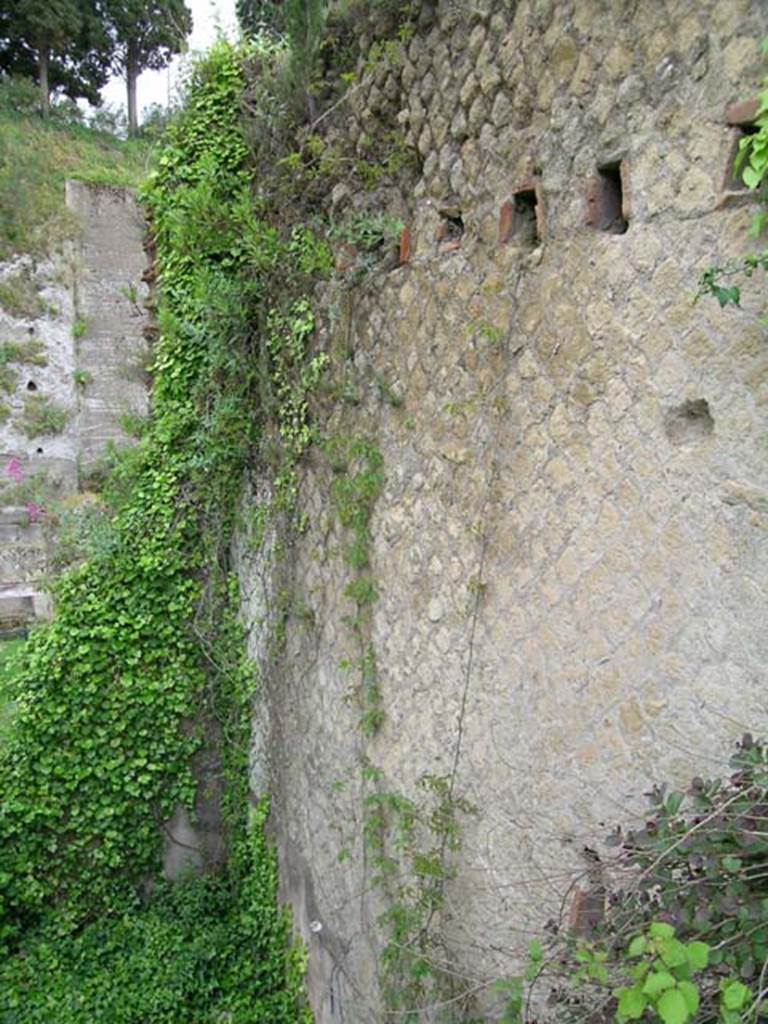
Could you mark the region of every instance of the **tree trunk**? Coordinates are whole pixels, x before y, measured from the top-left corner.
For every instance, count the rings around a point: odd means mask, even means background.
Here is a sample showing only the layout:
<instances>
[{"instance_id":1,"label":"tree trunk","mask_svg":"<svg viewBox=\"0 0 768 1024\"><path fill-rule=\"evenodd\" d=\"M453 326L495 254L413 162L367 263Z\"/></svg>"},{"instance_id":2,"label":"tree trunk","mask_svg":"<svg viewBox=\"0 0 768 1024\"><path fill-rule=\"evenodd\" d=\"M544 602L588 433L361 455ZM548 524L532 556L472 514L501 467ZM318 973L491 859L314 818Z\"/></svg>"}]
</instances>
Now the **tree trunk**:
<instances>
[{"instance_id":1,"label":"tree trunk","mask_svg":"<svg viewBox=\"0 0 768 1024\"><path fill-rule=\"evenodd\" d=\"M131 137L138 135L137 88L137 80L139 72L137 58L133 49L129 44L126 61L127 102L128 108L128 132Z\"/></svg>"},{"instance_id":2,"label":"tree trunk","mask_svg":"<svg viewBox=\"0 0 768 1024\"><path fill-rule=\"evenodd\" d=\"M41 114L43 118L48 118L50 110L49 64L50 51L47 45L41 43L38 53L38 60L39 82L41 105Z\"/></svg>"}]
</instances>

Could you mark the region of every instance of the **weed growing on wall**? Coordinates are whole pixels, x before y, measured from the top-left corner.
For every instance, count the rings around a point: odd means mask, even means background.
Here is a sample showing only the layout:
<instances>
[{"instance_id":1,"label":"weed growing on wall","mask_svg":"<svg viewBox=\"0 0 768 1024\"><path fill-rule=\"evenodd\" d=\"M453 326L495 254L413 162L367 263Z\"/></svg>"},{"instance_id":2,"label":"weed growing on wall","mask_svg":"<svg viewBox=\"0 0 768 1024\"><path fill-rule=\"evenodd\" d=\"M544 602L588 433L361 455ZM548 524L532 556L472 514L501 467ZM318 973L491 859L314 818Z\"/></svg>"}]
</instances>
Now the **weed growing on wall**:
<instances>
[{"instance_id":1,"label":"weed growing on wall","mask_svg":"<svg viewBox=\"0 0 768 1024\"><path fill-rule=\"evenodd\" d=\"M449 968L451 958L443 937L440 916L444 904L446 883L453 877L452 859L461 847L461 819L476 810L455 792L451 776L424 775L420 780L417 800L386 784L383 774L365 757L362 764L362 778L366 794L363 800L363 843L367 865L372 871L371 884L386 904L377 921L381 935L380 972L381 995L388 1010L403 1020L416 1020L444 1000L457 1007L461 1002L461 980L453 977ZM374 737L384 724L386 713L381 696L372 630L372 614L378 595L370 559L370 526L374 508L384 484L384 459L372 440L364 436L348 438L336 435L326 439L323 448L333 473L330 496L333 510L347 533L342 555L351 573L344 594L354 602L355 614L348 620L358 656L340 666L354 675L353 691L360 708L359 726L365 740Z\"/></svg>"},{"instance_id":2,"label":"weed growing on wall","mask_svg":"<svg viewBox=\"0 0 768 1024\"><path fill-rule=\"evenodd\" d=\"M122 454L102 493L111 514L105 543L55 585L57 617L29 640L20 674L12 683L16 709L0 762L4 782L0 824L0 1015L3 1020L49 1021L54 1007L58 1024L107 1017L109 1005L127 1022L221 1019L289 1024L308 1020L300 1001L301 957L289 947L287 919L276 909L276 865L262 838L263 806L247 828L247 741L254 672L246 658L226 556L245 468L255 453L273 452L275 471L289 475L308 440L306 394L322 368L322 358L305 359L313 316L301 296L306 282L328 265L327 249L308 232L286 238L254 217L238 110L244 54L221 43L192 71L187 102L145 191L156 246L161 336L156 350L153 416L137 445ZM189 764L194 753L214 744L225 782L222 813L230 858L219 879L187 883L178 890L155 889L146 902L138 897L158 869L162 825L180 804L192 808L196 786Z\"/></svg>"},{"instance_id":3,"label":"weed growing on wall","mask_svg":"<svg viewBox=\"0 0 768 1024\"><path fill-rule=\"evenodd\" d=\"M335 473L331 489L331 500L341 525L347 529L350 538L344 549L344 558L352 573L344 593L355 603L356 612L351 624L358 656L354 663L343 663L342 667L355 673L359 681L357 690L361 708L360 727L365 737L373 736L382 725L385 714L382 706L375 653L371 636L372 607L378 597L370 563L370 522L374 506L384 484L383 458L374 443L364 436L351 439L332 438L325 441L325 449Z\"/></svg>"},{"instance_id":4,"label":"weed growing on wall","mask_svg":"<svg viewBox=\"0 0 768 1024\"><path fill-rule=\"evenodd\" d=\"M614 859L598 865L586 892L588 912L572 914L569 928L551 922L545 942L533 944L526 982L510 983L506 1021L534 1020L546 995L558 1021L614 1020L619 1024L634 1020L680 1024L695 1020L735 1024L765 1017L768 916L765 867L768 850L768 747L746 734L733 757L731 775L724 779L693 778L686 792L656 786L649 795L650 811L642 829L616 829L608 842L618 850Z\"/></svg>"},{"instance_id":5,"label":"weed growing on wall","mask_svg":"<svg viewBox=\"0 0 768 1024\"><path fill-rule=\"evenodd\" d=\"M0 366L15 363L38 366L47 366L47 359L44 344L36 339L25 342L0 342Z\"/></svg>"},{"instance_id":6,"label":"weed growing on wall","mask_svg":"<svg viewBox=\"0 0 768 1024\"><path fill-rule=\"evenodd\" d=\"M0 282L0 307L15 317L29 319L33 319L42 315L45 307L36 289L30 273L27 269L5 277Z\"/></svg>"},{"instance_id":7,"label":"weed growing on wall","mask_svg":"<svg viewBox=\"0 0 768 1024\"><path fill-rule=\"evenodd\" d=\"M405 1020L419 1020L423 1011L429 1011L443 999L455 1005L461 1002L461 980L452 976L450 969L451 956L438 923L444 904L446 883L455 875L448 860L461 848L461 817L475 813L475 809L469 802L453 794L449 778L427 774L419 780L419 800L382 788L383 776L374 766L365 763L363 777L374 788L364 799L364 839L367 857L373 872L372 883L385 897L387 905L377 920L384 937L380 958L382 994L387 1008Z\"/></svg>"},{"instance_id":8,"label":"weed growing on wall","mask_svg":"<svg viewBox=\"0 0 768 1024\"><path fill-rule=\"evenodd\" d=\"M760 204L760 208L753 218L749 233L750 237L755 239L761 236L768 224L768 87L759 95L758 107L753 123L754 131L747 134L740 140L733 174L739 175L747 188L752 191ZM768 272L768 249L730 261L726 264L709 267L700 277L697 297L710 296L717 300L721 308L731 305L739 306L741 302L742 281L751 279L757 271ZM768 57L768 38L762 44L762 53ZM763 84L768 85L768 77Z\"/></svg>"},{"instance_id":9,"label":"weed growing on wall","mask_svg":"<svg viewBox=\"0 0 768 1024\"><path fill-rule=\"evenodd\" d=\"M25 396L20 426L25 435L31 439L39 436L60 434L64 429L70 417L69 411L56 403L47 396L35 394Z\"/></svg>"}]
</instances>

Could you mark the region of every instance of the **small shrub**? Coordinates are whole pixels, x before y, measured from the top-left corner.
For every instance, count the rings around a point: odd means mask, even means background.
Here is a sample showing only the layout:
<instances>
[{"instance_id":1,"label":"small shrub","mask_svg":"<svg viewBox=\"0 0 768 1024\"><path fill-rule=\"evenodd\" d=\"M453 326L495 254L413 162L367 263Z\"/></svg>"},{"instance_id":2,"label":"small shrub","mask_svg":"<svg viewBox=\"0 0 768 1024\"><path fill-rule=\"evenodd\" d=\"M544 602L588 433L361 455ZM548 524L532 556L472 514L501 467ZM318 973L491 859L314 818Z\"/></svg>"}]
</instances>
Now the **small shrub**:
<instances>
[{"instance_id":1,"label":"small shrub","mask_svg":"<svg viewBox=\"0 0 768 1024\"><path fill-rule=\"evenodd\" d=\"M144 435L148 428L149 424L149 418L145 415L130 411L120 415L118 418L119 425L126 435L135 439L139 439Z\"/></svg>"},{"instance_id":2,"label":"small shrub","mask_svg":"<svg viewBox=\"0 0 768 1024\"><path fill-rule=\"evenodd\" d=\"M89 126L92 130L122 138L127 137L127 117L123 108L115 105L106 104L101 107L91 110L88 121Z\"/></svg>"},{"instance_id":3,"label":"small shrub","mask_svg":"<svg viewBox=\"0 0 768 1024\"><path fill-rule=\"evenodd\" d=\"M36 340L18 343L14 342L0 343L0 366L4 366L10 363L19 363L43 367L47 366L48 362L43 343Z\"/></svg>"},{"instance_id":4,"label":"small shrub","mask_svg":"<svg viewBox=\"0 0 768 1024\"><path fill-rule=\"evenodd\" d=\"M53 435L60 434L64 429L69 419L70 414L68 410L56 404L46 396L40 395L30 395L25 398L21 424L22 429L27 438L32 438L44 435Z\"/></svg>"},{"instance_id":5,"label":"small shrub","mask_svg":"<svg viewBox=\"0 0 768 1024\"><path fill-rule=\"evenodd\" d=\"M389 243L393 244L397 241L404 226L403 221L384 213L375 214L359 214L346 224L334 227L330 233L331 237L341 238L368 252L376 250Z\"/></svg>"},{"instance_id":6,"label":"small shrub","mask_svg":"<svg viewBox=\"0 0 768 1024\"><path fill-rule=\"evenodd\" d=\"M0 80L0 112L28 116L35 116L38 112L40 101L40 94L39 89L30 78L18 76L3 76Z\"/></svg>"},{"instance_id":7,"label":"small shrub","mask_svg":"<svg viewBox=\"0 0 768 1024\"><path fill-rule=\"evenodd\" d=\"M17 274L6 277L0 281L0 306L11 315L18 318L33 319L42 315L46 309L35 287L30 274L26 270Z\"/></svg>"},{"instance_id":8,"label":"small shrub","mask_svg":"<svg viewBox=\"0 0 768 1024\"><path fill-rule=\"evenodd\" d=\"M17 376L14 370L10 367L0 362L0 390L8 394L12 394L16 388Z\"/></svg>"},{"instance_id":9,"label":"small shrub","mask_svg":"<svg viewBox=\"0 0 768 1024\"><path fill-rule=\"evenodd\" d=\"M595 861L590 876L591 909L577 925L579 936L551 921L550 937L527 979L539 992L546 988L558 1022L660 1020L667 1024L686 1024L690 1019L735 1024L751 1019L765 997L764 979L768 947L768 746L745 734L732 761L732 774L726 779L693 778L686 792L656 786L649 795L651 810L642 828L633 830L616 829L607 842L618 849L614 860ZM529 993L526 1006L535 1002Z\"/></svg>"},{"instance_id":10,"label":"small shrub","mask_svg":"<svg viewBox=\"0 0 768 1024\"><path fill-rule=\"evenodd\" d=\"M79 340L87 334L90 325L88 320L86 318L78 317L74 322L72 326L72 336L74 340Z\"/></svg>"}]
</instances>

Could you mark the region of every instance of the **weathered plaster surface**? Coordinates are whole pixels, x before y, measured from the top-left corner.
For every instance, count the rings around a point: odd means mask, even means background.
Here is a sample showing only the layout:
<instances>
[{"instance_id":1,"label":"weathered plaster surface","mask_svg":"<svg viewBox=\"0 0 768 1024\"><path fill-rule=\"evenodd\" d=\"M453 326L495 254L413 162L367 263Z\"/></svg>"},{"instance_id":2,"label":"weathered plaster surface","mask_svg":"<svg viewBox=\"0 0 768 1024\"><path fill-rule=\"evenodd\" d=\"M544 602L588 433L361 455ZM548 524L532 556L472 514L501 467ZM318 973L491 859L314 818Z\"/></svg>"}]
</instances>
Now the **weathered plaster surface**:
<instances>
[{"instance_id":1,"label":"weathered plaster surface","mask_svg":"<svg viewBox=\"0 0 768 1024\"><path fill-rule=\"evenodd\" d=\"M83 227L79 240L77 287L77 312L86 330L75 342L76 369L86 376L87 384L81 388L78 405L78 456L85 473L101 460L108 442L127 442L120 420L126 415L143 416L148 410L147 346L142 332L146 322L143 300L147 292L141 280L147 261L143 246L146 224L132 192L121 188L92 186L71 180L67 185L67 205L80 217Z\"/></svg>"},{"instance_id":2,"label":"weathered plaster surface","mask_svg":"<svg viewBox=\"0 0 768 1024\"><path fill-rule=\"evenodd\" d=\"M36 617L45 606L38 592L44 587L53 537L51 520L27 508L28 500L44 508L75 495L102 458L109 442L128 443L121 421L123 413L145 414L149 402L144 370L148 350L142 331L146 321L142 303L147 294L141 278L146 262L143 246L144 222L131 191L72 182L67 183L66 204L78 217L80 233L64 251L42 263L25 256L0 267L0 280L17 278L20 273L28 274L39 297L41 316L22 317L0 307L0 342L38 342L45 365L17 362L8 364L16 378L13 393L0 396L11 412L0 433L0 622ZM31 396L46 398L68 415L62 432L28 437L23 429L24 403ZM23 601L30 615L18 614Z\"/></svg>"},{"instance_id":3,"label":"weathered plaster surface","mask_svg":"<svg viewBox=\"0 0 768 1024\"><path fill-rule=\"evenodd\" d=\"M764 329L755 320L759 288L741 310L721 312L712 301L692 302L700 270L744 249L749 209L718 203L732 142L724 107L754 92L761 76L757 48L768 27L768 9L755 3L489 2L440 4L409 44L405 64L381 70L357 92L355 132L382 112L392 112L423 159L423 175L408 203L412 253L409 264L358 284L328 288L323 343L336 352L349 340L346 398L323 425L330 435L373 437L384 456L387 481L372 522L372 561L379 594L372 631L387 722L373 741L361 737L353 674L339 666L355 658L342 531L329 505L333 468L316 452L305 467L301 500L309 525L291 553L295 587L285 653L264 675L276 827L286 893L310 952L310 992L319 1023L384 1021L376 984L382 900L373 890L362 839L363 755L382 770L381 788L415 795L421 775L455 773L456 790L475 804L442 917L452 968L478 986L477 1004L493 1018L495 1004L483 984L507 973L531 936L558 910L571 879L584 867L580 851L640 811L648 783L718 770L744 727L762 729L768 648L764 612L768 579L768 361ZM629 231L604 234L585 226L586 200L597 166L622 160ZM539 244L497 243L499 208L534 175L539 179L546 223ZM465 231L458 251L442 253L434 238L446 198L461 208Z\"/></svg>"}]
</instances>

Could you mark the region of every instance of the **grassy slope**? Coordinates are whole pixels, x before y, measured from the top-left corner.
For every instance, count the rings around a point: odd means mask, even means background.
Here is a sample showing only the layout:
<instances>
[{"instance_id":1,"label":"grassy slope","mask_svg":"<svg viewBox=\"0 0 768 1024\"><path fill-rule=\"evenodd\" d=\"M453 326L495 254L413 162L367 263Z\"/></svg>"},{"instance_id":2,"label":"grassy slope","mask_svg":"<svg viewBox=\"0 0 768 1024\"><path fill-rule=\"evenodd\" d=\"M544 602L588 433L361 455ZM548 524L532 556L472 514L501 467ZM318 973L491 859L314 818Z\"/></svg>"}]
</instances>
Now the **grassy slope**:
<instances>
[{"instance_id":1,"label":"grassy slope","mask_svg":"<svg viewBox=\"0 0 768 1024\"><path fill-rule=\"evenodd\" d=\"M104 133L77 126L45 125L37 116L22 116L4 111L0 103L0 261L21 252L41 256L72 232L74 225L64 206L64 183L67 178L77 178L103 184L138 186L149 171L151 148L145 141L123 141Z\"/></svg>"}]
</instances>

